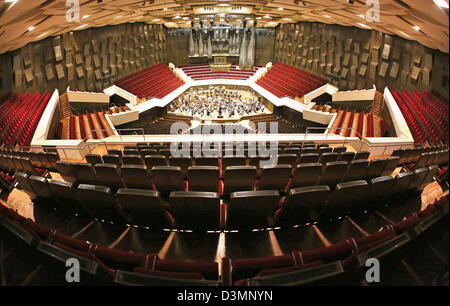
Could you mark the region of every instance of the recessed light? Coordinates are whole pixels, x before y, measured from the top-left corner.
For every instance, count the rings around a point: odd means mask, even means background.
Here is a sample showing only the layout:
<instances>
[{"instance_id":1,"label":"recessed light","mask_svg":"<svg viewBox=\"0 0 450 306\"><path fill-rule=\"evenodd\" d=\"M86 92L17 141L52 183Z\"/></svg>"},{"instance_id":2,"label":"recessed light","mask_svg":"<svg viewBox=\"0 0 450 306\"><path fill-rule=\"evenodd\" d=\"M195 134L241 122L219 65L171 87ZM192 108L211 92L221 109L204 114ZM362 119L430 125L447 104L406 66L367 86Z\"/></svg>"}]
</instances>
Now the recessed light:
<instances>
[{"instance_id":1,"label":"recessed light","mask_svg":"<svg viewBox=\"0 0 450 306\"><path fill-rule=\"evenodd\" d=\"M370 27L364 24L360 23L357 24L360 25L362 27L366 28L370 28Z\"/></svg>"},{"instance_id":2,"label":"recessed light","mask_svg":"<svg viewBox=\"0 0 450 306\"><path fill-rule=\"evenodd\" d=\"M433 0L434 3L438 6L444 8L449 9L449 4L444 0Z\"/></svg>"},{"instance_id":3,"label":"recessed light","mask_svg":"<svg viewBox=\"0 0 450 306\"><path fill-rule=\"evenodd\" d=\"M420 29L420 27L416 26L412 27L417 31L421 30Z\"/></svg>"}]
</instances>

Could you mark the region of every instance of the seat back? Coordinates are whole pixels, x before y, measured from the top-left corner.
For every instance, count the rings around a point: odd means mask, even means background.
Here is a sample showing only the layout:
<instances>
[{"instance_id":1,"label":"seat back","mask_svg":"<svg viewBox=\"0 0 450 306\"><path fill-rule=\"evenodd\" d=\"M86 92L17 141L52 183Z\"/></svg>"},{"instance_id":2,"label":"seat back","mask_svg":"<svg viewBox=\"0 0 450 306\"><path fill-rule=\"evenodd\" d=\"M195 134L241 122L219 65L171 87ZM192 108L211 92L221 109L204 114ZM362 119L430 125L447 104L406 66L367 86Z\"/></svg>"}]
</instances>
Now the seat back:
<instances>
[{"instance_id":1,"label":"seat back","mask_svg":"<svg viewBox=\"0 0 450 306\"><path fill-rule=\"evenodd\" d=\"M121 173L124 183L127 188L136 189L147 189L151 190L154 189L148 170L145 166L141 165L123 165L121 168Z\"/></svg>"},{"instance_id":2,"label":"seat back","mask_svg":"<svg viewBox=\"0 0 450 306\"><path fill-rule=\"evenodd\" d=\"M252 166L233 166L225 168L224 181L223 179L224 185L224 189L223 193L228 194L235 191L243 191L252 190L255 184L256 176L256 167Z\"/></svg>"},{"instance_id":3,"label":"seat back","mask_svg":"<svg viewBox=\"0 0 450 306\"><path fill-rule=\"evenodd\" d=\"M100 163L94 165L97 179L99 185L116 188L123 188L124 186L122 180L121 174L120 173L120 169L117 165L111 164L106 164Z\"/></svg>"},{"instance_id":4,"label":"seat back","mask_svg":"<svg viewBox=\"0 0 450 306\"><path fill-rule=\"evenodd\" d=\"M280 196L278 191L248 191L234 192L230 194L230 199L228 204L227 215L226 228L231 229L249 230L257 228L261 229L273 225L273 217L279 201Z\"/></svg>"},{"instance_id":5,"label":"seat back","mask_svg":"<svg viewBox=\"0 0 450 306\"><path fill-rule=\"evenodd\" d=\"M167 193L173 191L184 191L185 189L184 177L180 167L162 166L156 166L152 168L151 172L156 189L161 193Z\"/></svg>"},{"instance_id":6,"label":"seat back","mask_svg":"<svg viewBox=\"0 0 450 306\"><path fill-rule=\"evenodd\" d=\"M74 163L73 166L73 174L74 172L76 178L79 183L86 184L97 185L98 183L95 172L94 165L93 165L86 163Z\"/></svg>"},{"instance_id":7,"label":"seat back","mask_svg":"<svg viewBox=\"0 0 450 306\"><path fill-rule=\"evenodd\" d=\"M369 163L369 161L367 160L354 160L350 162L348 169L343 181L354 181L364 179L366 175Z\"/></svg>"},{"instance_id":8,"label":"seat back","mask_svg":"<svg viewBox=\"0 0 450 306\"><path fill-rule=\"evenodd\" d=\"M322 165L319 163L306 163L304 164L298 164L294 172L291 184L290 184L289 188L295 188L315 185L318 181L321 174L322 169Z\"/></svg>"},{"instance_id":9,"label":"seat back","mask_svg":"<svg viewBox=\"0 0 450 306\"><path fill-rule=\"evenodd\" d=\"M173 225L159 196L159 192L152 190L135 189L121 188L116 192L115 197L120 204L122 212L128 221L138 225L147 226L151 228L171 228Z\"/></svg>"},{"instance_id":10,"label":"seat back","mask_svg":"<svg viewBox=\"0 0 450 306\"><path fill-rule=\"evenodd\" d=\"M219 194L214 192L184 191L175 191L170 193L169 201L170 205L170 210L174 217L176 222L176 227L179 229L192 229L205 231L210 230L216 230L220 228L220 198Z\"/></svg>"},{"instance_id":11,"label":"seat back","mask_svg":"<svg viewBox=\"0 0 450 306\"><path fill-rule=\"evenodd\" d=\"M290 189L286 201L282 206L280 211L276 216L276 225L287 225L285 226L301 225L307 222L318 220L325 206L325 204L331 192L330 188L327 186L309 186L294 189Z\"/></svg>"},{"instance_id":12,"label":"seat back","mask_svg":"<svg viewBox=\"0 0 450 306\"><path fill-rule=\"evenodd\" d=\"M322 171L322 175L319 182L319 185L327 185L331 187L333 187L337 184L343 180L348 168L348 162L344 161L338 161L334 162L331 162L327 163L325 167Z\"/></svg>"},{"instance_id":13,"label":"seat back","mask_svg":"<svg viewBox=\"0 0 450 306\"><path fill-rule=\"evenodd\" d=\"M189 190L192 191L202 191L219 192L219 178L220 176L218 167L210 166L192 166L188 168L188 172Z\"/></svg>"},{"instance_id":14,"label":"seat back","mask_svg":"<svg viewBox=\"0 0 450 306\"><path fill-rule=\"evenodd\" d=\"M261 179L258 183L257 188L259 190L277 190L281 192L285 190L290 178L290 175L292 171L291 165L287 164L279 164L275 166L264 166L262 169Z\"/></svg>"}]
</instances>

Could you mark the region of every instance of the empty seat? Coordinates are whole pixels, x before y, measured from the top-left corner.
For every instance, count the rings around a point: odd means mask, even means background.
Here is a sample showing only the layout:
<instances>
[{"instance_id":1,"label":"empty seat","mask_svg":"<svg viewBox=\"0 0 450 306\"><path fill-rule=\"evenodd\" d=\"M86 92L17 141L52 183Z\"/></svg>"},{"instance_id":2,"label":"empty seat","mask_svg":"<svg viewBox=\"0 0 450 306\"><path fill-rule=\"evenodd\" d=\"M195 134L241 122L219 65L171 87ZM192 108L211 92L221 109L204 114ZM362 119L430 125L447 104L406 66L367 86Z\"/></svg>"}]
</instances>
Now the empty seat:
<instances>
[{"instance_id":1,"label":"empty seat","mask_svg":"<svg viewBox=\"0 0 450 306\"><path fill-rule=\"evenodd\" d=\"M212 192L186 191L175 191L170 193L169 199L170 207L170 211L175 219L177 229L192 229L205 231L219 229L220 227L220 197L218 193Z\"/></svg>"},{"instance_id":2,"label":"empty seat","mask_svg":"<svg viewBox=\"0 0 450 306\"><path fill-rule=\"evenodd\" d=\"M117 155L121 157L123 156L122 150L118 149L108 149L107 152L110 155Z\"/></svg>"},{"instance_id":3,"label":"empty seat","mask_svg":"<svg viewBox=\"0 0 450 306\"><path fill-rule=\"evenodd\" d=\"M406 172L402 172L398 174L395 178L395 184L394 189L395 193L401 193L406 191L410 189L411 183L414 175L412 172L408 171Z\"/></svg>"},{"instance_id":4,"label":"empty seat","mask_svg":"<svg viewBox=\"0 0 450 306\"><path fill-rule=\"evenodd\" d=\"M364 179L366 175L369 163L369 161L367 160L354 160L349 163L349 164L347 172L343 180L344 181L354 181Z\"/></svg>"},{"instance_id":5,"label":"empty seat","mask_svg":"<svg viewBox=\"0 0 450 306\"><path fill-rule=\"evenodd\" d=\"M124 155L122 159L123 166L124 165L142 165L142 161L139 155Z\"/></svg>"},{"instance_id":6,"label":"empty seat","mask_svg":"<svg viewBox=\"0 0 450 306\"><path fill-rule=\"evenodd\" d=\"M258 190L277 190L281 192L284 192L289 181L292 170L291 165L285 164L281 164L274 166L264 166L262 169L261 179L259 181L257 187Z\"/></svg>"},{"instance_id":7,"label":"empty seat","mask_svg":"<svg viewBox=\"0 0 450 306\"><path fill-rule=\"evenodd\" d=\"M120 168L116 165L112 164L105 164L102 163L94 165L97 178L99 185L115 188L122 188L124 187L122 179L120 172Z\"/></svg>"},{"instance_id":8,"label":"empty seat","mask_svg":"<svg viewBox=\"0 0 450 306\"><path fill-rule=\"evenodd\" d=\"M350 163L350 162L354 160L356 154L353 152L343 152L339 155L338 160L339 161L346 161Z\"/></svg>"},{"instance_id":9,"label":"empty seat","mask_svg":"<svg viewBox=\"0 0 450 306\"><path fill-rule=\"evenodd\" d=\"M224 180L223 179L224 184L224 188L223 193L227 195L232 192L237 191L243 191L252 190L255 184L256 176L256 167L252 166L232 166L225 169Z\"/></svg>"},{"instance_id":10,"label":"empty seat","mask_svg":"<svg viewBox=\"0 0 450 306\"><path fill-rule=\"evenodd\" d=\"M215 166L219 167L219 159L216 157L208 157L203 156L199 157L196 157L195 160L195 165L198 166Z\"/></svg>"},{"instance_id":11,"label":"empty seat","mask_svg":"<svg viewBox=\"0 0 450 306\"><path fill-rule=\"evenodd\" d=\"M370 183L370 201L374 206L378 205L381 201L385 199L394 193L394 189L395 181L393 177L391 176L380 176L382 177L378 177L371 179Z\"/></svg>"},{"instance_id":12,"label":"empty seat","mask_svg":"<svg viewBox=\"0 0 450 306\"><path fill-rule=\"evenodd\" d=\"M95 172L94 165L93 165L86 163L74 163L73 168L73 174L74 172L76 178L79 183L86 184L97 185L98 183Z\"/></svg>"},{"instance_id":13,"label":"empty seat","mask_svg":"<svg viewBox=\"0 0 450 306\"><path fill-rule=\"evenodd\" d=\"M123 165L121 168L121 174L123 178L124 183L127 188L138 189L154 189L154 187L149 173L145 166L141 165Z\"/></svg>"},{"instance_id":14,"label":"empty seat","mask_svg":"<svg viewBox=\"0 0 450 306\"><path fill-rule=\"evenodd\" d=\"M343 146L337 146L339 147L334 147L333 150L333 152L338 153L339 153L339 154L347 151L347 147Z\"/></svg>"},{"instance_id":15,"label":"empty seat","mask_svg":"<svg viewBox=\"0 0 450 306\"><path fill-rule=\"evenodd\" d=\"M102 156L103 162L109 164L114 164L120 166L122 163L122 158L120 155L114 154L106 154Z\"/></svg>"},{"instance_id":16,"label":"empty seat","mask_svg":"<svg viewBox=\"0 0 450 306\"><path fill-rule=\"evenodd\" d=\"M228 203L227 212L226 228L231 229L238 229L242 230L246 229L265 228L273 225L273 217L280 198L279 191L248 191L234 192L230 194L230 198Z\"/></svg>"},{"instance_id":17,"label":"empty seat","mask_svg":"<svg viewBox=\"0 0 450 306\"><path fill-rule=\"evenodd\" d=\"M415 188L420 190L424 190L422 189L421 188L423 183L428 174L429 170L428 168L424 167L414 170L414 175L412 179L410 188L412 189Z\"/></svg>"},{"instance_id":18,"label":"empty seat","mask_svg":"<svg viewBox=\"0 0 450 306\"><path fill-rule=\"evenodd\" d=\"M162 155L149 155L144 157L145 166L150 170L154 167L157 166L166 166L167 164L166 157Z\"/></svg>"},{"instance_id":19,"label":"empty seat","mask_svg":"<svg viewBox=\"0 0 450 306\"><path fill-rule=\"evenodd\" d=\"M85 184L80 184L77 188L77 194L82 202L84 206L90 215L101 220L125 221L121 213L113 195L109 187L95 185Z\"/></svg>"},{"instance_id":20,"label":"empty seat","mask_svg":"<svg viewBox=\"0 0 450 306\"><path fill-rule=\"evenodd\" d=\"M298 161L299 164L308 163L316 163L319 161L319 157L320 157L318 153L304 153L306 154L301 154Z\"/></svg>"},{"instance_id":21,"label":"empty seat","mask_svg":"<svg viewBox=\"0 0 450 306\"><path fill-rule=\"evenodd\" d=\"M246 164L246 158L244 157L239 157L237 156L227 157L226 156L222 158L222 169L224 170L227 168L225 167L234 166L245 166Z\"/></svg>"},{"instance_id":22,"label":"empty seat","mask_svg":"<svg viewBox=\"0 0 450 306\"><path fill-rule=\"evenodd\" d=\"M319 162L323 165L325 166L327 162L333 162L338 160L339 154L334 152L326 152L328 153L323 153L320 158Z\"/></svg>"},{"instance_id":23,"label":"empty seat","mask_svg":"<svg viewBox=\"0 0 450 306\"><path fill-rule=\"evenodd\" d=\"M321 174L322 169L322 165L318 163L307 163L303 164L299 164L294 171L293 177L289 188L295 188L315 185L318 181Z\"/></svg>"},{"instance_id":24,"label":"empty seat","mask_svg":"<svg viewBox=\"0 0 450 306\"><path fill-rule=\"evenodd\" d=\"M172 191L185 191L185 186L184 177L180 167L164 166L156 166L152 168L151 172L154 182L156 189L162 194L166 194Z\"/></svg>"},{"instance_id":25,"label":"empty seat","mask_svg":"<svg viewBox=\"0 0 450 306\"><path fill-rule=\"evenodd\" d=\"M169 162L170 166L180 167L182 172L185 178L187 177L187 169L193 165L193 161L192 158L188 157L169 157Z\"/></svg>"},{"instance_id":26,"label":"empty seat","mask_svg":"<svg viewBox=\"0 0 450 306\"><path fill-rule=\"evenodd\" d=\"M281 154L279 155L278 156L278 164L286 164L291 165L292 168L296 167L298 158L296 154ZM259 165L258 166L259 168Z\"/></svg>"},{"instance_id":27,"label":"empty seat","mask_svg":"<svg viewBox=\"0 0 450 306\"><path fill-rule=\"evenodd\" d=\"M27 173L16 171L14 175L14 178L17 180L19 188L26 193L33 199L37 197L37 193L36 193L28 180L29 176Z\"/></svg>"},{"instance_id":28,"label":"empty seat","mask_svg":"<svg viewBox=\"0 0 450 306\"><path fill-rule=\"evenodd\" d=\"M50 180L49 185L50 189L57 200L60 206L68 213L73 214L86 215L87 212L78 196L74 184L75 183L56 180Z\"/></svg>"},{"instance_id":29,"label":"empty seat","mask_svg":"<svg viewBox=\"0 0 450 306\"><path fill-rule=\"evenodd\" d=\"M367 179L371 179L377 177L382 176L382 174L386 166L387 160L382 158L377 158L371 160L369 165L368 168L366 176Z\"/></svg>"},{"instance_id":30,"label":"empty seat","mask_svg":"<svg viewBox=\"0 0 450 306\"><path fill-rule=\"evenodd\" d=\"M87 163L94 165L96 164L103 163L103 161L100 155L96 154L87 154L85 157Z\"/></svg>"},{"instance_id":31,"label":"empty seat","mask_svg":"<svg viewBox=\"0 0 450 306\"><path fill-rule=\"evenodd\" d=\"M381 176L391 175L397 167L398 163L399 165L400 158L397 156L391 156L386 160L386 164L383 171L382 172Z\"/></svg>"},{"instance_id":32,"label":"empty seat","mask_svg":"<svg viewBox=\"0 0 450 306\"><path fill-rule=\"evenodd\" d=\"M219 172L219 168L214 166L192 166L188 168L188 172L189 190L192 191L202 191L219 192L219 179L220 175Z\"/></svg>"},{"instance_id":33,"label":"empty seat","mask_svg":"<svg viewBox=\"0 0 450 306\"><path fill-rule=\"evenodd\" d=\"M325 204L331 192L330 188L327 186L309 186L300 188L290 189L286 201L277 212L275 216L275 225L301 225L307 222L317 220L325 207Z\"/></svg>"},{"instance_id":34,"label":"empty seat","mask_svg":"<svg viewBox=\"0 0 450 306\"><path fill-rule=\"evenodd\" d=\"M338 161L334 162L331 162L327 163L324 169L322 170L322 174L318 184L321 185L327 185L331 187L333 187L337 184L342 181L347 171L348 165L349 164L345 161Z\"/></svg>"},{"instance_id":35,"label":"empty seat","mask_svg":"<svg viewBox=\"0 0 450 306\"><path fill-rule=\"evenodd\" d=\"M341 216L346 213L354 210L361 204L366 202L368 198L369 194L369 186L365 180L361 180L357 181L354 181L337 184L335 188L331 194L329 199L327 203L326 211L325 213L327 217L334 217Z\"/></svg>"},{"instance_id":36,"label":"empty seat","mask_svg":"<svg viewBox=\"0 0 450 306\"><path fill-rule=\"evenodd\" d=\"M53 197L52 193L49 187L49 185L47 179L39 176L35 176L33 175L28 177L28 181L32 187L36 194L38 198L48 198L48 199Z\"/></svg>"},{"instance_id":37,"label":"empty seat","mask_svg":"<svg viewBox=\"0 0 450 306\"><path fill-rule=\"evenodd\" d=\"M363 160L368 160L368 159L370 156L370 152L368 151L359 151L361 152L357 152L355 156L354 160L360 160L365 159Z\"/></svg>"},{"instance_id":38,"label":"empty seat","mask_svg":"<svg viewBox=\"0 0 450 306\"><path fill-rule=\"evenodd\" d=\"M56 168L58 172L65 181L70 182L75 182L76 180L75 173L74 175L73 168L73 164L69 162L61 161L57 161L56 164Z\"/></svg>"},{"instance_id":39,"label":"empty seat","mask_svg":"<svg viewBox=\"0 0 450 306\"><path fill-rule=\"evenodd\" d=\"M115 196L119 203L123 214L129 222L138 225L147 226L151 228L173 228L173 220L172 220L159 196L159 192L154 190L132 189L120 189L116 192Z\"/></svg>"}]
</instances>

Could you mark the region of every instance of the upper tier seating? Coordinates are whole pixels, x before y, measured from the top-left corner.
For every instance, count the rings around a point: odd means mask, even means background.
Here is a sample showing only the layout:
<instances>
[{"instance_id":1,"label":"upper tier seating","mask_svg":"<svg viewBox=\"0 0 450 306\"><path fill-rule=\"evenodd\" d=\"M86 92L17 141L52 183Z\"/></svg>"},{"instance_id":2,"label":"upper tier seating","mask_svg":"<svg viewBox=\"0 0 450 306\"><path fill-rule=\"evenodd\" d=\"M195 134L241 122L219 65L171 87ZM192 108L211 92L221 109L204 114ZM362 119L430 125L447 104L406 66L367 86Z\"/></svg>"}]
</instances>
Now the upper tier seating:
<instances>
[{"instance_id":1,"label":"upper tier seating","mask_svg":"<svg viewBox=\"0 0 450 306\"><path fill-rule=\"evenodd\" d=\"M423 143L427 142L432 143L449 143L449 115L448 102L437 94L429 91L419 92L415 91L411 93L407 91L402 92L398 91L394 91L392 94L404 116L416 143Z\"/></svg>"},{"instance_id":2,"label":"upper tier seating","mask_svg":"<svg viewBox=\"0 0 450 306\"><path fill-rule=\"evenodd\" d=\"M288 97L293 99L296 97L302 97L306 94L326 84L326 80L291 66L281 63L277 63L271 67L265 75L255 83L272 93L279 98Z\"/></svg>"},{"instance_id":3,"label":"upper tier seating","mask_svg":"<svg viewBox=\"0 0 450 306\"><path fill-rule=\"evenodd\" d=\"M13 95L6 99L0 106L0 143L4 143L9 146L13 146L17 144L21 146L29 146L33 137L35 130L44 111L51 97L51 95L47 92L42 95L38 92L33 95L27 92L27 93L23 95L19 94Z\"/></svg>"},{"instance_id":4,"label":"upper tier seating","mask_svg":"<svg viewBox=\"0 0 450 306\"><path fill-rule=\"evenodd\" d=\"M123 78L115 82L115 85L141 98L149 99L154 98L162 98L184 84L184 81L180 79L177 75L170 70L168 66L161 62L160 64L147 68Z\"/></svg>"},{"instance_id":5,"label":"upper tier seating","mask_svg":"<svg viewBox=\"0 0 450 306\"><path fill-rule=\"evenodd\" d=\"M189 78L190 77L194 80L222 79L245 80L252 76L259 69L256 65L253 70L240 70L236 65L231 65L229 72L212 72L210 66L207 64L196 64L198 65L179 66Z\"/></svg>"}]
</instances>

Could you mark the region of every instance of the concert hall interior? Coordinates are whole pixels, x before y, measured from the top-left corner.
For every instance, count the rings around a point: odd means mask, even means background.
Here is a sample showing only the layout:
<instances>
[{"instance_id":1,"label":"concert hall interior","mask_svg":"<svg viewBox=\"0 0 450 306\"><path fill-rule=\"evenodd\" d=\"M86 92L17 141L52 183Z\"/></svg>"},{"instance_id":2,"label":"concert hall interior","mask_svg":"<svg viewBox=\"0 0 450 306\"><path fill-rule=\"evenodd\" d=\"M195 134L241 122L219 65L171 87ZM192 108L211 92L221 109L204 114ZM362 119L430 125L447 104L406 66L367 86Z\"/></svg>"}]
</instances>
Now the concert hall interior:
<instances>
[{"instance_id":1,"label":"concert hall interior","mask_svg":"<svg viewBox=\"0 0 450 306\"><path fill-rule=\"evenodd\" d=\"M82 285L213 286L227 287L324 285L333 286L448 286L449 282L449 4L448 0L146 0L56 0L0 0L0 284L4 286L25 285L72 285L78 282L66 274L70 260L77 260ZM373 262L373 274L366 273Z\"/></svg>"}]
</instances>

